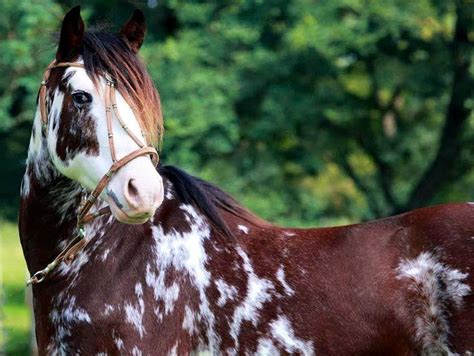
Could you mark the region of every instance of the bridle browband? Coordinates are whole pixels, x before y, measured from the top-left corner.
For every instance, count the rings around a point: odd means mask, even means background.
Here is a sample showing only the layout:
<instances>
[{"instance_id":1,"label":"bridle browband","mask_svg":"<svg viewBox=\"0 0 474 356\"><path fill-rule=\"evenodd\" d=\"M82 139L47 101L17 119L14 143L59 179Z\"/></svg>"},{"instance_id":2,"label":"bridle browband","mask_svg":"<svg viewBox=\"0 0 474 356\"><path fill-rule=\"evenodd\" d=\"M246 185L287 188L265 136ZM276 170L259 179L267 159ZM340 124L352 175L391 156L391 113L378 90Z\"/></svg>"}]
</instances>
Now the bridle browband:
<instances>
[{"instance_id":1,"label":"bridle browband","mask_svg":"<svg viewBox=\"0 0 474 356\"><path fill-rule=\"evenodd\" d=\"M150 156L155 167L158 164L159 156L155 148L150 145L146 140L143 128L139 120L138 120L145 143L142 142L126 125L119 113L116 101L116 93L115 84L112 78L108 73L103 73L106 81L105 98L106 117L108 136L108 140L113 164L105 175L100 180L95 189L88 195L84 192L81 201L81 207L77 217L76 236L46 268L35 273L27 282L27 284L36 284L42 282L45 278L59 263L64 261L70 262L78 252L87 245L88 241L85 237L84 225L89 222L98 217L110 213L110 207L105 207L93 213L89 211L116 172L132 160L141 156ZM54 60L47 68L44 75L39 92L38 101L43 131L46 137L48 126L48 115L46 103L46 98L47 90L46 86L52 69L69 67L86 68L82 63L66 62L57 63ZM140 148L117 160L112 127L113 113L124 130ZM132 105L131 108L137 118L136 113Z\"/></svg>"}]
</instances>

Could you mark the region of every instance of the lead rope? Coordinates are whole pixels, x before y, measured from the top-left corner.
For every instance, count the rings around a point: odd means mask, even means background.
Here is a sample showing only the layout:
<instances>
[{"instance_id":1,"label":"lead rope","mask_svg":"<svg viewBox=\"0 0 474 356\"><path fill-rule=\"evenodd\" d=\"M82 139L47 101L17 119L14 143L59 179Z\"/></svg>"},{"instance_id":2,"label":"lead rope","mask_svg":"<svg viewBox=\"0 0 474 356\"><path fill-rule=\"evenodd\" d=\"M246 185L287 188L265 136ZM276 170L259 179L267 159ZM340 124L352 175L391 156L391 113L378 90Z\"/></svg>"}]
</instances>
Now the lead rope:
<instances>
[{"instance_id":1,"label":"lead rope","mask_svg":"<svg viewBox=\"0 0 474 356\"><path fill-rule=\"evenodd\" d=\"M96 187L88 196L83 192L81 199L80 210L78 215L74 238L70 242L60 253L56 258L43 269L35 273L27 280L27 285L41 283L52 270L53 270L62 262L70 263L74 258L76 254L86 246L90 240L85 238L85 225L96 218L110 213L110 207L104 207L92 213L88 213L115 173L121 168L135 158L142 156L149 156L156 167L160 158L155 148L146 145L146 139L144 135L145 144L140 141L128 128L119 114L116 102L115 85L111 77L106 72L105 76L106 80L105 99L107 128L108 132L108 140L113 163L109 170L101 179ZM116 155L113 135L112 114L114 113L125 132L136 142L140 148L118 160L116 159ZM83 64L66 62L62 63L52 62L47 68L42 81L39 93L40 116L41 116L43 130L46 136L48 123L46 103L46 85L49 78L50 70L59 67L75 67L84 68Z\"/></svg>"}]
</instances>

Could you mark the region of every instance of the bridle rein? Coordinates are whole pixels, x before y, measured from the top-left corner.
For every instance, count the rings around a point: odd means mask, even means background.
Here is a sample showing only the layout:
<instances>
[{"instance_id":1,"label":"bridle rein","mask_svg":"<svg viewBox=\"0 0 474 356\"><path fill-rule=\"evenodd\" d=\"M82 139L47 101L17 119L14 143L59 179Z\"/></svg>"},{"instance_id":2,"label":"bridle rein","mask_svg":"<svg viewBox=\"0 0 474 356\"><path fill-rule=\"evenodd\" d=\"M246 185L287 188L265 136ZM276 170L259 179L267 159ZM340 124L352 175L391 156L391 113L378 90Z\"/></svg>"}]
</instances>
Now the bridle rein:
<instances>
[{"instance_id":1,"label":"bridle rein","mask_svg":"<svg viewBox=\"0 0 474 356\"><path fill-rule=\"evenodd\" d=\"M37 272L27 281L27 285L32 284L36 284L42 282L50 272L62 262L71 262L76 254L88 244L89 240L85 238L85 232L84 225L98 217L110 213L110 207L104 207L92 213L89 212L92 207L115 173L121 168L134 159L143 156L149 156L155 166L158 164L159 156L155 148L150 145L146 140L143 128L138 120L145 143L142 142L126 125L119 113L116 101L116 92L114 80L108 73L103 73L106 81L105 96L106 119L109 145L113 163L106 174L102 177L94 190L88 195L84 189L81 201L81 207L77 217L77 224L74 238L51 263L47 265L44 269ZM48 124L48 114L46 102L47 88L46 86L52 69L57 68L71 67L86 68L83 64L79 63L67 62L57 63L54 61L47 68L44 75L39 92L38 101L44 136L47 136ZM114 114L123 129L140 148L117 160L113 135L112 122ZM136 113L132 105L131 107L137 118Z\"/></svg>"}]
</instances>

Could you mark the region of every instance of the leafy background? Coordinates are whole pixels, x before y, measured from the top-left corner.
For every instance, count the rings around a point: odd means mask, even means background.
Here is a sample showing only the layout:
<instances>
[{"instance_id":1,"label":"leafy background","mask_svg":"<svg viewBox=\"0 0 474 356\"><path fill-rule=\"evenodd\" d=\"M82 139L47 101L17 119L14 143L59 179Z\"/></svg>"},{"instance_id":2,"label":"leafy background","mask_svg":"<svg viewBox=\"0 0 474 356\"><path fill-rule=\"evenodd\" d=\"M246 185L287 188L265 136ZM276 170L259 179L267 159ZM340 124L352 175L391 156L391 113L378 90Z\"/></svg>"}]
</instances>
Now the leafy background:
<instances>
[{"instance_id":1,"label":"leafy background","mask_svg":"<svg viewBox=\"0 0 474 356\"><path fill-rule=\"evenodd\" d=\"M322 226L355 222L391 215L422 206L444 202L472 200L474 195L474 114L474 67L473 63L474 3L468 0L339 0L335 1L283 0L186 1L178 0L121 1L91 0L83 4L83 15L89 23L105 23L117 31L136 6L144 10L148 21L148 36L141 54L159 90L163 104L166 130L161 160L176 165L219 185L261 216L279 224L295 226ZM0 221L2 283L0 321L0 350L12 354L28 354L29 314L24 305L23 281L26 273L16 231L19 184L23 171L38 86L44 69L54 56L56 42L54 35L66 10L76 4L72 1L34 0L3 0L0 13Z\"/></svg>"}]
</instances>

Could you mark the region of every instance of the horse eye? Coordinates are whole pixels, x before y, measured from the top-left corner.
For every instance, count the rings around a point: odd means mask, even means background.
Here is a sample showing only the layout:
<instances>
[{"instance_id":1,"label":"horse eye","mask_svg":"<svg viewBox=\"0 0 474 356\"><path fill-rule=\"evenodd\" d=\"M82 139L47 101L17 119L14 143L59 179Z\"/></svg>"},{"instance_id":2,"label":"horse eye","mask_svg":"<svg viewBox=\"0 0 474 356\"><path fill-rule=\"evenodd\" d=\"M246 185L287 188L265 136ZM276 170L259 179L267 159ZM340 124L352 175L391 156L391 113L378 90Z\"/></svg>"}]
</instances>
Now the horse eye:
<instances>
[{"instance_id":1,"label":"horse eye","mask_svg":"<svg viewBox=\"0 0 474 356\"><path fill-rule=\"evenodd\" d=\"M92 102L92 96L86 92L80 91L72 94L73 99L75 104L82 105Z\"/></svg>"}]
</instances>

